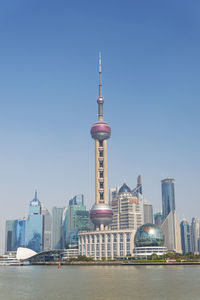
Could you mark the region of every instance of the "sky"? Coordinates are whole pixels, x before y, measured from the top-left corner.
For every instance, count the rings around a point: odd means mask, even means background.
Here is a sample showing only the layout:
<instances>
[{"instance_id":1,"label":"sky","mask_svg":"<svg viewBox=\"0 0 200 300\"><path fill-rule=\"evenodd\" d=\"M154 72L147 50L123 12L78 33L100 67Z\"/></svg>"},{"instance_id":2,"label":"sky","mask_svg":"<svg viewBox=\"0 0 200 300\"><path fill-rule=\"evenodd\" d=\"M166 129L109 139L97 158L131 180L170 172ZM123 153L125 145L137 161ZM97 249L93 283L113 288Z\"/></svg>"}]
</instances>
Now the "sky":
<instances>
[{"instance_id":1,"label":"sky","mask_svg":"<svg viewBox=\"0 0 200 300\"><path fill-rule=\"evenodd\" d=\"M161 211L161 180L166 177L175 178L175 194L176 208L179 219L186 218L190 221L193 216L200 217L200 137L200 100L200 55L200 1L172 0L165 1L155 0L94 1L36 0L9 0L0 2L0 201L1 205L0 214L0 252L4 249L4 238L5 220L21 218L28 215L29 203L34 196L34 190L38 189L38 198L51 211L53 206L67 206L69 200L75 195L80 193L84 194L87 207L91 207L95 200L94 182L94 143L90 135L90 128L97 119L98 73L98 52L102 52L102 66L104 106L104 118L112 127L112 135L108 143L108 187L121 186L124 182L132 188L136 186L137 175L141 174L144 196L153 204L154 212Z\"/></svg>"}]
</instances>

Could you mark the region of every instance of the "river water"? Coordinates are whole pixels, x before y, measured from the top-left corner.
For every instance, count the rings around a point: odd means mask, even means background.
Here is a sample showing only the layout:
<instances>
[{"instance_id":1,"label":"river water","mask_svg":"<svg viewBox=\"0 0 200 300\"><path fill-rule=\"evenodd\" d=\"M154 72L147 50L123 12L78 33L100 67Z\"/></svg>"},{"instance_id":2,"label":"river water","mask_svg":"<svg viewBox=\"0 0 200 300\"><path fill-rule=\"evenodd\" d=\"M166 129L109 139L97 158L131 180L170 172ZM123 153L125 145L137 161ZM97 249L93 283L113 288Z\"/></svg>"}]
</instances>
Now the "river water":
<instances>
[{"instance_id":1,"label":"river water","mask_svg":"<svg viewBox=\"0 0 200 300\"><path fill-rule=\"evenodd\" d=\"M128 299L138 300L162 299L187 300L200 299L200 266L63 266L60 270L55 266L21 266L23 267L0 266L0 300L75 300L130 300Z\"/></svg>"}]
</instances>

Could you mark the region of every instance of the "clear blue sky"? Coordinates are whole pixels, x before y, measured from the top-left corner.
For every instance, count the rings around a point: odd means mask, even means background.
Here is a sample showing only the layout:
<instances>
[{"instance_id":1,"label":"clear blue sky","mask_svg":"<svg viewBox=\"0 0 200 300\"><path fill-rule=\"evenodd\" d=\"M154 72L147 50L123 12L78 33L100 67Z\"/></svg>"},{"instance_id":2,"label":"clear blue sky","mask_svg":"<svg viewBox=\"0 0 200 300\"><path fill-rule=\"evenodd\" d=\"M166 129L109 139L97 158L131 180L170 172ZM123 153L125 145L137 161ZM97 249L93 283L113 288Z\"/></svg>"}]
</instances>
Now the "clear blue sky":
<instances>
[{"instance_id":1,"label":"clear blue sky","mask_svg":"<svg viewBox=\"0 0 200 300\"><path fill-rule=\"evenodd\" d=\"M1 141L0 156L0 199L1 203L0 226L4 229L6 219L20 218L28 215L29 201L34 197L34 188L38 189L39 198L51 211L52 205L65 206L76 193L83 193L88 207L94 202L94 143L90 136L90 127L97 118L98 74L98 51L102 52L104 111L105 120L109 122L112 128L112 136L109 142L109 187L115 187L125 183L134 188L138 174L142 175L144 195L152 202L156 213L161 207L161 191L160 180L167 176L175 178L176 207L179 218L196 216L200 217L200 189L199 185L200 175L200 123L199 119L200 111L200 2L187 0L99 1L34 0L9 0L0 2L0 137ZM4 239L3 234L0 239L0 249L3 249Z\"/></svg>"}]
</instances>

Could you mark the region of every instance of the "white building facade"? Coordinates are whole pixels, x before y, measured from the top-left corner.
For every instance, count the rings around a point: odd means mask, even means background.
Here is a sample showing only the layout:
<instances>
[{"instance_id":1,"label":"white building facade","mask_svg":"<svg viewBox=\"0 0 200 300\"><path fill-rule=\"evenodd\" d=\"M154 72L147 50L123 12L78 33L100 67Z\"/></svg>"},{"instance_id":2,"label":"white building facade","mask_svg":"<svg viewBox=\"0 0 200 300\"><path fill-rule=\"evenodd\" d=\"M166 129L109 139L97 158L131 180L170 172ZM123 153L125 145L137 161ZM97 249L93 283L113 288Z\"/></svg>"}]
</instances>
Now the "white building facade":
<instances>
[{"instance_id":1,"label":"white building facade","mask_svg":"<svg viewBox=\"0 0 200 300\"><path fill-rule=\"evenodd\" d=\"M94 260L101 260L102 258L109 259L113 259L117 257L124 257L133 255L134 242L134 238L136 230L125 229L123 230L111 230L97 231L79 232L79 255L83 255L94 258Z\"/></svg>"},{"instance_id":2,"label":"white building facade","mask_svg":"<svg viewBox=\"0 0 200 300\"><path fill-rule=\"evenodd\" d=\"M125 184L123 184L123 185L119 190L115 197L112 198L111 206L112 206L113 213L113 217L111 225L111 229L113 230L128 229L137 230L138 227L142 225L143 220L142 216L142 212L141 208L140 201L131 191L129 187Z\"/></svg>"}]
</instances>

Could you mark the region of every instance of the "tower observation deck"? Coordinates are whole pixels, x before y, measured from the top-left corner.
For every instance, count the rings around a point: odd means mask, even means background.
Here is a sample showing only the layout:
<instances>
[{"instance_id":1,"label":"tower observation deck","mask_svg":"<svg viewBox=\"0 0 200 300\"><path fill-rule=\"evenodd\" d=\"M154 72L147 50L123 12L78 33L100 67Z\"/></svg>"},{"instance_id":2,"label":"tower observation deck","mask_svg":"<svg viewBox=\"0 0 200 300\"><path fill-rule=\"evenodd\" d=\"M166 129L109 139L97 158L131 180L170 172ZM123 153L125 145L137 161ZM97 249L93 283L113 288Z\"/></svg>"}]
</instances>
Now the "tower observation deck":
<instances>
[{"instance_id":1,"label":"tower observation deck","mask_svg":"<svg viewBox=\"0 0 200 300\"><path fill-rule=\"evenodd\" d=\"M95 142L95 203L92 208L90 212L90 217L97 230L104 230L112 221L113 212L111 208L108 204L108 197L107 174L107 139L109 139L111 135L111 129L108 123L103 120L103 109L104 99L102 95L102 83L101 60L101 54L99 54L99 96L97 100L98 106L98 121L94 123L91 129L91 135Z\"/></svg>"}]
</instances>

